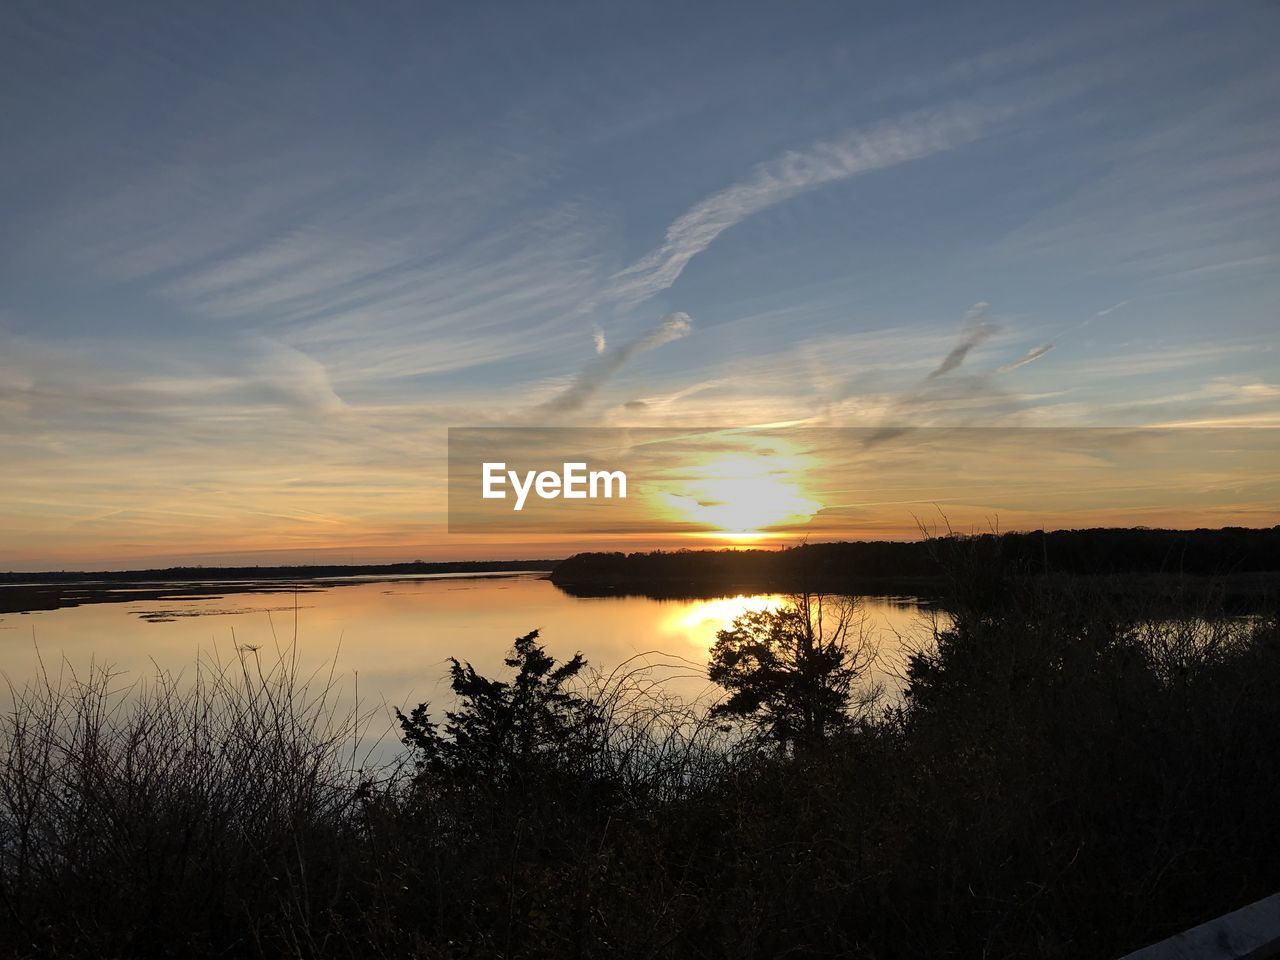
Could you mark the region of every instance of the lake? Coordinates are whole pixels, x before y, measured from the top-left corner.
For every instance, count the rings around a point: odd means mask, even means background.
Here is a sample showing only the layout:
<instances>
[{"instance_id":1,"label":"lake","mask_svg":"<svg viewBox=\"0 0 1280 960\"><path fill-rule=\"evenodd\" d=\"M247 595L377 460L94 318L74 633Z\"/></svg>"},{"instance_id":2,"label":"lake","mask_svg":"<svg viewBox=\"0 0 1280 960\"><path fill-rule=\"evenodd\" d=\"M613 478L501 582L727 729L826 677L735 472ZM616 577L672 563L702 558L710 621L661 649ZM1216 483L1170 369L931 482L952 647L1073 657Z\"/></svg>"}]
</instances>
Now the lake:
<instances>
[{"instance_id":1,"label":"lake","mask_svg":"<svg viewBox=\"0 0 1280 960\"><path fill-rule=\"evenodd\" d=\"M715 695L705 676L706 657L717 632L746 610L776 606L783 598L770 593L704 599L658 600L640 596L583 598L565 594L541 574L521 573L509 575L430 575L389 579L334 581L294 586L265 584L229 586L220 592L154 599L130 599L138 584L108 588L113 602L94 602L59 609L0 615L0 670L17 686L45 671L73 670L80 676L92 665L110 665L126 674L120 681L165 671L191 673L198 656L234 662L238 650L255 649L267 661L296 637L299 661L305 670L327 673L331 664L347 690L356 690L364 704L411 705L424 701L448 703L448 657L471 661L482 674L501 672L502 658L516 637L537 628L548 651L561 660L580 650L592 666L607 672L633 658L651 665L670 691L688 699ZM873 674L891 690L899 688L905 646L928 632L927 608L911 597L863 597L864 626L879 642L880 658Z\"/></svg>"}]
</instances>

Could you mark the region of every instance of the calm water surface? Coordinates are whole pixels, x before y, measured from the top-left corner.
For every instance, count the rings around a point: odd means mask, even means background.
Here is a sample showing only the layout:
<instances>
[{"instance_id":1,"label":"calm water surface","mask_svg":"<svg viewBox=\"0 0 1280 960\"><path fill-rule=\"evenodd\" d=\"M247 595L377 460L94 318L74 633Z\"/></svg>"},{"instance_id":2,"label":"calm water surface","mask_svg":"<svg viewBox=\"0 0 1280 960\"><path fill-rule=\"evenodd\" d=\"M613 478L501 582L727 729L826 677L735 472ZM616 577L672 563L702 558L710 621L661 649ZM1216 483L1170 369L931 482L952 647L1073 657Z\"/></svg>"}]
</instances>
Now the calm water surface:
<instances>
[{"instance_id":1,"label":"calm water surface","mask_svg":"<svg viewBox=\"0 0 1280 960\"><path fill-rule=\"evenodd\" d=\"M261 658L272 659L277 646L288 647L296 633L298 657L305 670L327 671L332 663L346 688L358 688L360 700L400 706L447 700L447 657L471 661L482 673L500 672L502 658L515 637L537 628L550 653L561 659L581 650L592 666L608 671L636 656L654 665L672 692L690 698L712 694L703 672L715 634L743 611L778 605L780 596L763 594L704 600L657 600L641 597L574 598L535 573L501 577L441 576L355 583L298 591L234 593L213 597L97 603L48 611L0 615L0 670L19 686L36 675L42 662L47 673L70 669L82 674L91 664L109 664L131 676L192 670L198 656L234 661L238 649L256 647ZM879 642L880 659L875 672L891 690L897 687L904 648L928 631L926 611L910 598L862 597L866 628Z\"/></svg>"}]
</instances>

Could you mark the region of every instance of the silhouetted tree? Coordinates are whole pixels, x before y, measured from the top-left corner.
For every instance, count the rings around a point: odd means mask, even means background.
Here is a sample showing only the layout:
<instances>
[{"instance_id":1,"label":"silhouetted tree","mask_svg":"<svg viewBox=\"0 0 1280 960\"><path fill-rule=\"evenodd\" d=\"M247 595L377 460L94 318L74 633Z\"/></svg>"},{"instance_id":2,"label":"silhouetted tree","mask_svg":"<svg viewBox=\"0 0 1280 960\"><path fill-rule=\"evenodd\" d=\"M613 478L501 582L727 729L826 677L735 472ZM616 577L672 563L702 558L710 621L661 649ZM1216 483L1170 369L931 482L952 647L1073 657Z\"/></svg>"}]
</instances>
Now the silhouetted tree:
<instances>
[{"instance_id":1,"label":"silhouetted tree","mask_svg":"<svg viewBox=\"0 0 1280 960\"><path fill-rule=\"evenodd\" d=\"M727 699L713 708L714 715L742 717L778 742L779 748L809 748L822 742L832 730L848 722L855 681L864 674L875 658L875 649L863 627L863 619L854 599L805 593L792 597L779 609L747 612L736 618L730 628L719 631L710 656L709 678L729 692Z\"/></svg>"},{"instance_id":2,"label":"silhouetted tree","mask_svg":"<svg viewBox=\"0 0 1280 960\"><path fill-rule=\"evenodd\" d=\"M587 664L581 653L558 665L537 641L539 633L535 630L517 639L505 664L517 672L511 681L492 680L478 674L472 665L451 657L451 688L460 701L458 709L447 711L443 734L429 718L428 704L420 704L407 716L396 709L405 744L418 751L418 769L464 778L475 777L496 784L525 779L537 773L572 767L589 755L599 721L593 702L566 688Z\"/></svg>"}]
</instances>

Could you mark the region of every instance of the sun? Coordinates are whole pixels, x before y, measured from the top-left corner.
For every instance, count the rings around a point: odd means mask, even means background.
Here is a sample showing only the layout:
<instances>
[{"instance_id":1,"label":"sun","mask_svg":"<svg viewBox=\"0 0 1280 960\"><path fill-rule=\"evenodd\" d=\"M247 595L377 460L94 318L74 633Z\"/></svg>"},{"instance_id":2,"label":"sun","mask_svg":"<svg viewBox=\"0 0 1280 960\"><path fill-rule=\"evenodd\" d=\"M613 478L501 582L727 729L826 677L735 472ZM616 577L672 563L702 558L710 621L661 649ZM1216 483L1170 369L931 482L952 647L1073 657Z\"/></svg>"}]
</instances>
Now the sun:
<instances>
[{"instance_id":1,"label":"sun","mask_svg":"<svg viewBox=\"0 0 1280 960\"><path fill-rule=\"evenodd\" d=\"M760 536L763 530L783 523L808 521L822 505L804 495L789 465L743 457L717 460L699 469L700 479L689 484L685 492L664 494L665 502L680 518L729 537L739 538Z\"/></svg>"}]
</instances>

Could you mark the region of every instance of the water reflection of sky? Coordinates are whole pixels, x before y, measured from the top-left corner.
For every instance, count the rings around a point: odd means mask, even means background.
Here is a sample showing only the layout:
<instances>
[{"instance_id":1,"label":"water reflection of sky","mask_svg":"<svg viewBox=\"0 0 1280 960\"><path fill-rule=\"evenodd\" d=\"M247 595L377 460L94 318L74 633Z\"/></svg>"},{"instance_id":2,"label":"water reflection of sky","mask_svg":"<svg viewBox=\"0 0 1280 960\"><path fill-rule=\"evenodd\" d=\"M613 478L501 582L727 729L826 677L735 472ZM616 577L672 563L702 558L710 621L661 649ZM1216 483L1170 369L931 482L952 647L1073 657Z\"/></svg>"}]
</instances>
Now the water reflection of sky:
<instances>
[{"instance_id":1,"label":"water reflection of sky","mask_svg":"<svg viewBox=\"0 0 1280 960\"><path fill-rule=\"evenodd\" d=\"M191 674L198 656L233 662L238 648L253 647L263 659L289 646L295 636L302 671L335 672L364 702L400 705L448 699L446 672L450 655L472 662L480 672L497 673L513 638L537 628L550 653L561 659L581 650L592 666L606 673L623 663L650 664L672 692L688 699L710 694L703 670L716 633L744 611L777 607L784 599L775 593L701 600L657 600L641 597L574 598L534 575L507 578L443 578L351 583L295 595L293 590L95 604L0 617L0 669L19 686L40 671L85 673L91 664L108 664L134 678L161 670ZM900 667L903 638L925 630L920 607L897 598L864 598L866 625L880 640L881 661L875 672L890 681Z\"/></svg>"}]
</instances>

